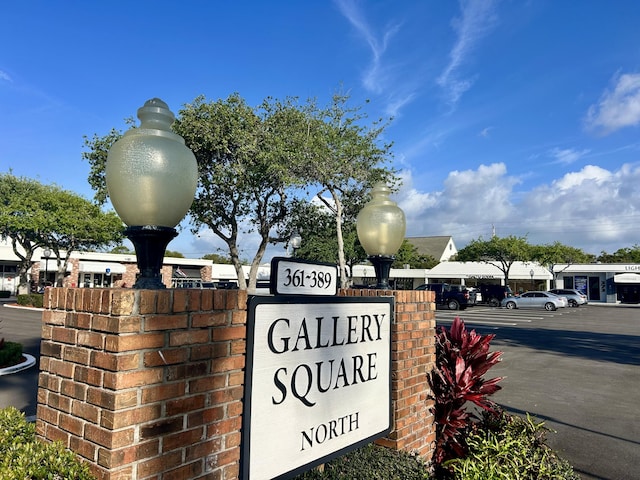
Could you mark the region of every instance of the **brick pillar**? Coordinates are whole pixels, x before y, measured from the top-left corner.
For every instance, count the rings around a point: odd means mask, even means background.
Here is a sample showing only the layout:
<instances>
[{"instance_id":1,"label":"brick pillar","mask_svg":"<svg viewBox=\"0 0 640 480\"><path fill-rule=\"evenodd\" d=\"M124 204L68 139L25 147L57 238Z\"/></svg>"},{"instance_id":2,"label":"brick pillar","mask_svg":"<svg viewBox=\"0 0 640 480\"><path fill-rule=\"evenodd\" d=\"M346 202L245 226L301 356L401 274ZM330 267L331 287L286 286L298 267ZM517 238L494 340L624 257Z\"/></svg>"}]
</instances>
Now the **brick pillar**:
<instances>
[{"instance_id":1,"label":"brick pillar","mask_svg":"<svg viewBox=\"0 0 640 480\"><path fill-rule=\"evenodd\" d=\"M100 480L157 479L236 478L239 470L241 421L245 350L246 293L238 290L175 290L87 289L55 288L47 292L43 317L43 335L38 398L37 431L42 438L60 441L90 462L93 471Z\"/></svg>"},{"instance_id":2,"label":"brick pillar","mask_svg":"<svg viewBox=\"0 0 640 480\"><path fill-rule=\"evenodd\" d=\"M369 290L346 290L340 293L349 296L375 296L394 295L396 300L394 321L391 328L392 387L393 419L392 430L386 438L378 440L376 443L398 450L415 452L427 461L431 460L435 447L435 431L434 418L430 410L434 405L434 401L428 398L430 390L426 375L435 367L435 297L433 292L412 290L402 291L384 291L371 289Z\"/></svg>"}]
</instances>

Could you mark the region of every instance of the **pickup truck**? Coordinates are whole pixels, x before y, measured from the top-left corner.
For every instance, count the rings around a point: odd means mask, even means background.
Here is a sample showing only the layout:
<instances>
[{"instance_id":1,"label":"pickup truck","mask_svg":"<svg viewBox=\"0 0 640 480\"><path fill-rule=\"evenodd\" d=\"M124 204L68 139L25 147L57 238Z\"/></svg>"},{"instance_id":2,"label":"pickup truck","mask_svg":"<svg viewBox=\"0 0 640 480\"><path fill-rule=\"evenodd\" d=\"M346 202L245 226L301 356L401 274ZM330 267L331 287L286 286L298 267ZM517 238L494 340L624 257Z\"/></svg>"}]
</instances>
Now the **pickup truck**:
<instances>
[{"instance_id":1,"label":"pickup truck","mask_svg":"<svg viewBox=\"0 0 640 480\"><path fill-rule=\"evenodd\" d=\"M469 291L463 286L451 285L447 283L431 283L418 286L415 290L426 290L435 292L436 296L436 306L445 306L451 310L463 310L475 303L475 295L471 296Z\"/></svg>"}]
</instances>

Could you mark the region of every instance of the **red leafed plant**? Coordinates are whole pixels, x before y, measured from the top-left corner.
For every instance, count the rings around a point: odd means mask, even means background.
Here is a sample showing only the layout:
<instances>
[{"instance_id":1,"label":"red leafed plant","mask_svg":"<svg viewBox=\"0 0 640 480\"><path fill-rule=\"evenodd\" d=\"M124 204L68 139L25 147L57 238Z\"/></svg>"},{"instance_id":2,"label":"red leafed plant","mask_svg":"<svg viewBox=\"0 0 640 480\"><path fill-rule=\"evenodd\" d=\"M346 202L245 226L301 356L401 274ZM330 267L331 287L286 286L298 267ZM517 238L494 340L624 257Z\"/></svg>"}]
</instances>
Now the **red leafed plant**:
<instances>
[{"instance_id":1,"label":"red leafed plant","mask_svg":"<svg viewBox=\"0 0 640 480\"><path fill-rule=\"evenodd\" d=\"M456 316L450 328L440 327L436 335L436 366L429 375L429 382L435 404L433 409L436 425L436 449L433 460L436 465L442 465L447 460L464 456L467 450L465 438L476 416L466 408L468 401L490 412L494 411L496 404L486 397L502 388L496 384L504 377L497 377L485 381L482 376L493 366L501 360L502 352L489 352L490 343L495 335L480 335L474 330L467 330L462 320Z\"/></svg>"}]
</instances>

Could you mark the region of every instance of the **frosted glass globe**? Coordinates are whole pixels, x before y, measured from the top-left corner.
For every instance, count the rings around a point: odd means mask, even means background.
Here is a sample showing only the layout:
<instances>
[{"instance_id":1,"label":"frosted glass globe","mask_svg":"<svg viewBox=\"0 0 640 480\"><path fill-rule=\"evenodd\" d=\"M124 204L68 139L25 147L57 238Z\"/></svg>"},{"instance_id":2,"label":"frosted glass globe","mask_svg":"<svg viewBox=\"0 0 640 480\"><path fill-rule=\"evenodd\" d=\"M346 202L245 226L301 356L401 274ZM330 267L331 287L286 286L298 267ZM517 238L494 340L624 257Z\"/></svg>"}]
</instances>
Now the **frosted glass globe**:
<instances>
[{"instance_id":1,"label":"frosted glass globe","mask_svg":"<svg viewBox=\"0 0 640 480\"><path fill-rule=\"evenodd\" d=\"M108 154L105 174L107 188L114 208L125 224L129 226L153 225L167 227L175 227L185 216L193 201L197 185L198 175L197 164L194 154L184 145L184 139L170 130L175 117L164 101L155 98L148 101L138 110L137 115L141 122L140 128L133 128L127 131L121 139L114 143Z\"/></svg>"}]
</instances>

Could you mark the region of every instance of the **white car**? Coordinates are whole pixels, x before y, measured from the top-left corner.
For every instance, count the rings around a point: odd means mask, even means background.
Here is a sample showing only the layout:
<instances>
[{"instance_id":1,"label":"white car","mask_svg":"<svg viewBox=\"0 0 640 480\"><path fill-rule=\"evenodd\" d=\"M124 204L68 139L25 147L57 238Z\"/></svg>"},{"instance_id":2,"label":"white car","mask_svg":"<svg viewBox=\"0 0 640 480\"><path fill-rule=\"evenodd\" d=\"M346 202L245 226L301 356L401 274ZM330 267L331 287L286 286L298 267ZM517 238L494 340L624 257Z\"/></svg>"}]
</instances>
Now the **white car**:
<instances>
[{"instance_id":1,"label":"white car","mask_svg":"<svg viewBox=\"0 0 640 480\"><path fill-rule=\"evenodd\" d=\"M588 303L587 296L581 292L575 289L552 289L548 291L557 295L566 297L571 307L577 307L581 305L585 305Z\"/></svg>"},{"instance_id":2,"label":"white car","mask_svg":"<svg viewBox=\"0 0 640 480\"><path fill-rule=\"evenodd\" d=\"M553 311L559 308L567 307L568 303L566 297L561 297L549 292L541 291L529 291L519 295L508 297L502 300L501 305L507 309L524 308L537 308L541 307L549 311Z\"/></svg>"}]
</instances>

